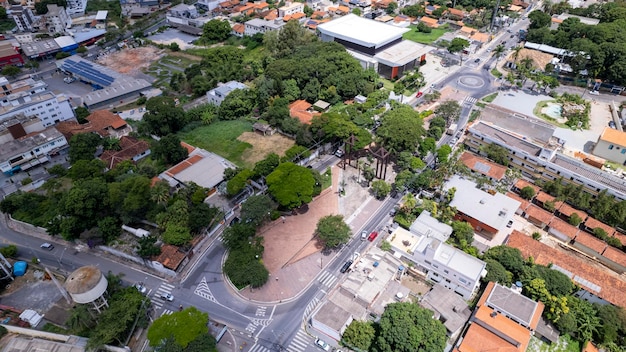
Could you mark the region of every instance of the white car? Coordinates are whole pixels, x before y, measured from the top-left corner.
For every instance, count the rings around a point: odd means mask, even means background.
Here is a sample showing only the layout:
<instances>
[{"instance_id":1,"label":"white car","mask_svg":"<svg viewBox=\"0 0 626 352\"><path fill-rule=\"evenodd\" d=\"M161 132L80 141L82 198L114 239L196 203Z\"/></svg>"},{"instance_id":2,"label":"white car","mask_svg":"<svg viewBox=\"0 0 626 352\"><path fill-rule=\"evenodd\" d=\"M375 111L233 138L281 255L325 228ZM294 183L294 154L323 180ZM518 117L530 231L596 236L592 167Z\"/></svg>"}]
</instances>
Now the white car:
<instances>
[{"instance_id":1,"label":"white car","mask_svg":"<svg viewBox=\"0 0 626 352\"><path fill-rule=\"evenodd\" d=\"M142 294L145 294L147 292L147 288L142 284L140 283L136 283L138 284L135 284L136 289Z\"/></svg>"},{"instance_id":2,"label":"white car","mask_svg":"<svg viewBox=\"0 0 626 352\"><path fill-rule=\"evenodd\" d=\"M599 95L599 92L597 90L593 90L588 92L590 93L588 94L593 95Z\"/></svg>"},{"instance_id":3,"label":"white car","mask_svg":"<svg viewBox=\"0 0 626 352\"><path fill-rule=\"evenodd\" d=\"M49 250L50 251L54 249L54 245L51 244L47 242L42 244L41 243L40 248Z\"/></svg>"},{"instance_id":4,"label":"white car","mask_svg":"<svg viewBox=\"0 0 626 352\"><path fill-rule=\"evenodd\" d=\"M330 346L324 341L318 338L317 340L316 338L315 344L317 347L325 351L330 351Z\"/></svg>"},{"instance_id":5,"label":"white car","mask_svg":"<svg viewBox=\"0 0 626 352\"><path fill-rule=\"evenodd\" d=\"M160 295L160 298L167 301L172 302L174 300L174 296L172 294L168 293L164 293Z\"/></svg>"},{"instance_id":6,"label":"white car","mask_svg":"<svg viewBox=\"0 0 626 352\"><path fill-rule=\"evenodd\" d=\"M344 151L340 149L337 149L334 154L335 156L340 158L343 157L344 153Z\"/></svg>"}]
</instances>

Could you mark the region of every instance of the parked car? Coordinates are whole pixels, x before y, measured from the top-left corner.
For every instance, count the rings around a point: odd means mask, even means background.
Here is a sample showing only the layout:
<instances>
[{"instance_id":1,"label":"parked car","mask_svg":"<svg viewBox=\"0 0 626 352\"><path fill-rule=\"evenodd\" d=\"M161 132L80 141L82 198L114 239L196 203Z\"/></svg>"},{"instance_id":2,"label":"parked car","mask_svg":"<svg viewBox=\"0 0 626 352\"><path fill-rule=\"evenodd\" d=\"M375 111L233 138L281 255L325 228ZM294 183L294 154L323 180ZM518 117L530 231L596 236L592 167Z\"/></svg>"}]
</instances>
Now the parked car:
<instances>
[{"instance_id":1,"label":"parked car","mask_svg":"<svg viewBox=\"0 0 626 352\"><path fill-rule=\"evenodd\" d=\"M340 272L342 273L346 273L350 267L353 263L353 261L351 260L349 260L344 263L344 265L340 268Z\"/></svg>"},{"instance_id":2,"label":"parked car","mask_svg":"<svg viewBox=\"0 0 626 352\"><path fill-rule=\"evenodd\" d=\"M416 93L416 98L418 98L422 97L423 93L424 92L418 91L417 95Z\"/></svg>"},{"instance_id":3,"label":"parked car","mask_svg":"<svg viewBox=\"0 0 626 352\"><path fill-rule=\"evenodd\" d=\"M330 346L324 341L318 338L318 339L315 340L315 345L319 348L325 351L330 351Z\"/></svg>"},{"instance_id":4,"label":"parked car","mask_svg":"<svg viewBox=\"0 0 626 352\"><path fill-rule=\"evenodd\" d=\"M361 240L364 241L366 240L368 236L366 231L362 231L361 234Z\"/></svg>"},{"instance_id":5,"label":"parked car","mask_svg":"<svg viewBox=\"0 0 626 352\"><path fill-rule=\"evenodd\" d=\"M482 59L478 58L474 60L475 63L479 63L481 60Z\"/></svg>"},{"instance_id":6,"label":"parked car","mask_svg":"<svg viewBox=\"0 0 626 352\"><path fill-rule=\"evenodd\" d=\"M168 301L170 301L170 302L174 300L174 296L172 294L168 293L162 293L160 296L161 299Z\"/></svg>"},{"instance_id":7,"label":"parked car","mask_svg":"<svg viewBox=\"0 0 626 352\"><path fill-rule=\"evenodd\" d=\"M368 238L368 242L369 241L371 242L375 240L378 235L378 232L374 231L372 232L371 232Z\"/></svg>"},{"instance_id":8,"label":"parked car","mask_svg":"<svg viewBox=\"0 0 626 352\"><path fill-rule=\"evenodd\" d=\"M47 242L42 244L39 246L43 249L46 249L50 251L54 249L54 245L51 244Z\"/></svg>"},{"instance_id":9,"label":"parked car","mask_svg":"<svg viewBox=\"0 0 626 352\"><path fill-rule=\"evenodd\" d=\"M593 95L599 95L599 92L597 90L593 90L588 92L590 93L588 94Z\"/></svg>"},{"instance_id":10,"label":"parked car","mask_svg":"<svg viewBox=\"0 0 626 352\"><path fill-rule=\"evenodd\" d=\"M340 158L344 155L344 151L340 149L337 149L334 154L335 156Z\"/></svg>"}]
</instances>

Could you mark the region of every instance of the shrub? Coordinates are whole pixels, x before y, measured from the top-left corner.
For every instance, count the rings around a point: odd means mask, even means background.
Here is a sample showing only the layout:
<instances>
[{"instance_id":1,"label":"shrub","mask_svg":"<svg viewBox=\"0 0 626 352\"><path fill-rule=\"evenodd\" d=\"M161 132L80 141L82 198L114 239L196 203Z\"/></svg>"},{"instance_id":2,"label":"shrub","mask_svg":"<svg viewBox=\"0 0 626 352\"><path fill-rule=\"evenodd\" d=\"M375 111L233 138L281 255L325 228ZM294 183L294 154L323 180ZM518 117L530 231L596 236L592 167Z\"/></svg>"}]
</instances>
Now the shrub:
<instances>
[{"instance_id":1,"label":"shrub","mask_svg":"<svg viewBox=\"0 0 626 352\"><path fill-rule=\"evenodd\" d=\"M541 235L539 232L533 232L532 234L532 238L536 240L540 240L542 236Z\"/></svg>"},{"instance_id":2,"label":"shrub","mask_svg":"<svg viewBox=\"0 0 626 352\"><path fill-rule=\"evenodd\" d=\"M0 253L5 257L11 258L15 258L16 257L18 252L18 248L14 245L8 245L8 246L0 248Z\"/></svg>"},{"instance_id":3,"label":"shrub","mask_svg":"<svg viewBox=\"0 0 626 352\"><path fill-rule=\"evenodd\" d=\"M27 185L33 182L32 178L28 177L25 178L21 181L22 185Z\"/></svg>"}]
</instances>

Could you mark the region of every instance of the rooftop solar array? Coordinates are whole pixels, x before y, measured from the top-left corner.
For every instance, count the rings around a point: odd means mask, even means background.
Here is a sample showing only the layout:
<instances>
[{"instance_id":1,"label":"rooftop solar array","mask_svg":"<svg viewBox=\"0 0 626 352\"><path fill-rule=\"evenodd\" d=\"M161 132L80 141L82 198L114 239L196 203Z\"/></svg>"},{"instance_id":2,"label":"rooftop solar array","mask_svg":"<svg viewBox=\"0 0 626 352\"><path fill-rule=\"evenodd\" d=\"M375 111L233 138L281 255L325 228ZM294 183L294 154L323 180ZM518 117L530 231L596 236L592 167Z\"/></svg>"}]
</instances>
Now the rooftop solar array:
<instances>
[{"instance_id":1,"label":"rooftop solar array","mask_svg":"<svg viewBox=\"0 0 626 352\"><path fill-rule=\"evenodd\" d=\"M90 62L84 61L75 61L71 59L66 59L61 68L64 70L69 72L84 79L97 84L104 87L110 86L115 80L115 78L96 69Z\"/></svg>"}]
</instances>

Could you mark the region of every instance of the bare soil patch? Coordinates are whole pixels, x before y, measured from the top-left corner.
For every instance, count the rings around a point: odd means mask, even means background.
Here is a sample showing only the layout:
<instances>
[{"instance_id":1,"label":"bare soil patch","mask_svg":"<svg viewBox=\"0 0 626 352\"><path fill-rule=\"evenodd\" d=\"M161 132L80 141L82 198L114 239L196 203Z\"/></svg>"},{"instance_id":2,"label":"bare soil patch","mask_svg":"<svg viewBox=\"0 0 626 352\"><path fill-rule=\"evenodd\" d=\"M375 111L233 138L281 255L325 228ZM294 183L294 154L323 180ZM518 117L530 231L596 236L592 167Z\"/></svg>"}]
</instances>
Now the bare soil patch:
<instances>
[{"instance_id":1,"label":"bare soil patch","mask_svg":"<svg viewBox=\"0 0 626 352\"><path fill-rule=\"evenodd\" d=\"M254 147L246 150L241 157L246 164L253 164L265 158L269 154L273 152L280 156L284 156L286 150L293 146L296 143L292 140L279 134L275 134L270 136L264 136L258 133L252 132L244 132L236 139L250 144Z\"/></svg>"},{"instance_id":2,"label":"bare soil patch","mask_svg":"<svg viewBox=\"0 0 626 352\"><path fill-rule=\"evenodd\" d=\"M148 46L145 47L131 48L118 51L99 59L97 62L123 74L130 74L139 72L143 69L149 67L154 62L160 59L164 54L163 50Z\"/></svg>"}]
</instances>

